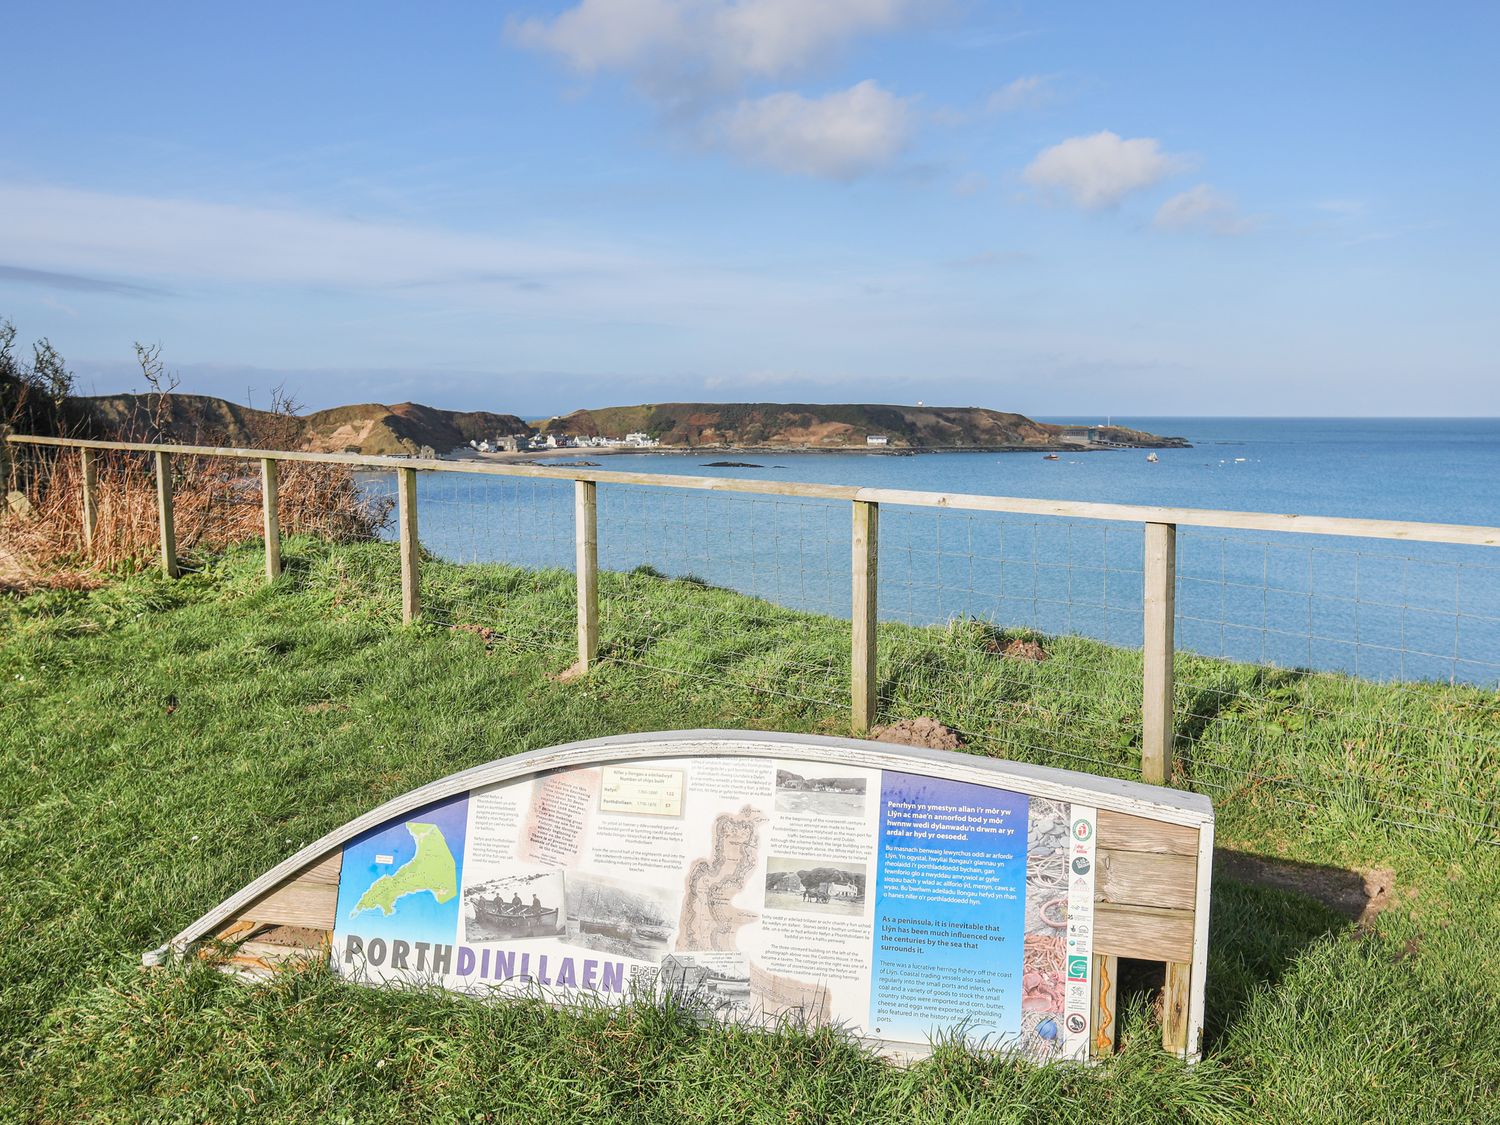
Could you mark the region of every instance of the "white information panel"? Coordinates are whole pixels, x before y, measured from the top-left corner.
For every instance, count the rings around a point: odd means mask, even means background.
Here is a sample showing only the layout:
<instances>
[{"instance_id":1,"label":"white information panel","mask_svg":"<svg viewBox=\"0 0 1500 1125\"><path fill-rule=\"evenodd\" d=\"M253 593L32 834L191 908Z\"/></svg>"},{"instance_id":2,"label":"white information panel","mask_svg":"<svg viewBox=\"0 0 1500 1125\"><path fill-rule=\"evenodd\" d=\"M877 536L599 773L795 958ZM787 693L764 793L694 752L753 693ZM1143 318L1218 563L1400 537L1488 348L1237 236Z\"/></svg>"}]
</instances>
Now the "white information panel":
<instances>
[{"instance_id":1,"label":"white information panel","mask_svg":"<svg viewBox=\"0 0 1500 1125\"><path fill-rule=\"evenodd\" d=\"M755 1021L787 1016L845 1025L871 1038L917 1044L959 1028L971 1040L1017 1049L1036 1060L1087 1056L1089 1027L1095 809L971 782L798 759L693 756L570 768L468 790L365 831L343 847L331 962L338 972L374 982L427 979L467 993L540 991L554 999L667 993L725 1019Z\"/></svg>"}]
</instances>

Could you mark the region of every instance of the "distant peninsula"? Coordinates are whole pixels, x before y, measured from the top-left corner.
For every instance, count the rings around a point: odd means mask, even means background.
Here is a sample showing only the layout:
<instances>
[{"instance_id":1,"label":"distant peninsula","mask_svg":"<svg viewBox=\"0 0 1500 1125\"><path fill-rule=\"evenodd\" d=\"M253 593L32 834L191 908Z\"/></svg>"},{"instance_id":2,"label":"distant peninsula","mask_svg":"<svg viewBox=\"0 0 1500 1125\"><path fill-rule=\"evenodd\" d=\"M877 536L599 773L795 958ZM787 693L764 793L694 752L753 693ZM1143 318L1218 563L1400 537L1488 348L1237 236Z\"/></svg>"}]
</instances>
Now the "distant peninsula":
<instances>
[{"instance_id":1,"label":"distant peninsula","mask_svg":"<svg viewBox=\"0 0 1500 1125\"><path fill-rule=\"evenodd\" d=\"M1181 437L1164 437L1124 427L1095 424L1063 425L1038 422L1020 414L979 407L930 407L923 405L769 403L699 403L652 404L580 410L535 423L537 433L624 440L631 434L646 434L664 450L781 451L857 450L878 452L1048 450L1091 448L1183 448L1189 444Z\"/></svg>"},{"instance_id":2,"label":"distant peninsula","mask_svg":"<svg viewBox=\"0 0 1500 1125\"><path fill-rule=\"evenodd\" d=\"M1050 451L1187 447L1186 440L1107 424L1062 425L1038 422L1023 415L980 407L930 407L923 405L768 403L666 403L586 409L529 422L514 414L479 411L451 411L415 403L347 405L299 415L274 414L214 397L174 393L167 396L127 394L82 398L96 432L116 437L372 455L508 457L558 449L586 448L591 452L859 452L902 455L944 451Z\"/></svg>"}]
</instances>

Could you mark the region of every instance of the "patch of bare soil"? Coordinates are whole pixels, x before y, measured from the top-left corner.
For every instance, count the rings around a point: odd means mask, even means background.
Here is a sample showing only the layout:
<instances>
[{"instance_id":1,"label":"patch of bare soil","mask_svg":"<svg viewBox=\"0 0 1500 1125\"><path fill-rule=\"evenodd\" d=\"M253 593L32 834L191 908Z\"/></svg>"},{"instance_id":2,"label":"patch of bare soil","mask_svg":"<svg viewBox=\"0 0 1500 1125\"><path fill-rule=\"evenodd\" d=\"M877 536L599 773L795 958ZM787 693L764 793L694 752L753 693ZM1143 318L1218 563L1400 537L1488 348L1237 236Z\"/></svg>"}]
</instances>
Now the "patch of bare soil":
<instances>
[{"instance_id":1,"label":"patch of bare soil","mask_svg":"<svg viewBox=\"0 0 1500 1125\"><path fill-rule=\"evenodd\" d=\"M1233 851L1215 850L1215 868L1218 875L1240 882L1298 893L1314 899L1362 927L1370 925L1376 917L1393 904L1394 872L1388 868L1358 871L1263 857Z\"/></svg>"},{"instance_id":2,"label":"patch of bare soil","mask_svg":"<svg viewBox=\"0 0 1500 1125\"><path fill-rule=\"evenodd\" d=\"M496 633L493 628L476 624L459 623L450 627L450 631L470 633L478 637L483 642L487 652L492 651L496 641Z\"/></svg>"},{"instance_id":3,"label":"patch of bare soil","mask_svg":"<svg viewBox=\"0 0 1500 1125\"><path fill-rule=\"evenodd\" d=\"M554 682L566 684L578 679L585 674L585 669L581 663L577 662L556 674L548 673L548 679Z\"/></svg>"},{"instance_id":4,"label":"patch of bare soil","mask_svg":"<svg viewBox=\"0 0 1500 1125\"><path fill-rule=\"evenodd\" d=\"M872 740L934 749L955 750L962 749L964 744L957 731L934 718L924 716L911 719L903 719L887 725L872 727L869 736Z\"/></svg>"},{"instance_id":5,"label":"patch of bare soil","mask_svg":"<svg viewBox=\"0 0 1500 1125\"><path fill-rule=\"evenodd\" d=\"M1008 659L1039 663L1048 659L1049 655L1040 643L1022 638L1014 638L1003 643L992 637L986 644L987 650Z\"/></svg>"}]
</instances>

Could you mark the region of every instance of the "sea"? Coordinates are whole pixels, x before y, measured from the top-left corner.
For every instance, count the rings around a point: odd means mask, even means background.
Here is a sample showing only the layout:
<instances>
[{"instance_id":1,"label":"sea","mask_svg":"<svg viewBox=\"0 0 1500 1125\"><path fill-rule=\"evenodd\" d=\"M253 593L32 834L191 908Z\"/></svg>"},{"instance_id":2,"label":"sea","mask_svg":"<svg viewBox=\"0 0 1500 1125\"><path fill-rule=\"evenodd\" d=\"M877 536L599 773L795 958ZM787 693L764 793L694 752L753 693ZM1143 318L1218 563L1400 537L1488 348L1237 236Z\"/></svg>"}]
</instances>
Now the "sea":
<instances>
[{"instance_id":1,"label":"sea","mask_svg":"<svg viewBox=\"0 0 1500 1125\"><path fill-rule=\"evenodd\" d=\"M1500 526L1500 419L1173 418L1113 417L1113 423L1188 440L1192 448L1159 450L1153 463L1144 449L1062 453L1052 462L1037 453L937 453L903 457L868 453L620 454L590 458L588 449L563 451L539 462L596 460L602 469L666 475L721 476L1017 497ZM1387 680L1431 680L1500 686L1500 548L1183 527L1178 536L1177 645L1206 655ZM1079 634L1121 645L1141 644L1143 529L1133 523L945 511L885 504L880 513L880 617L920 626L978 618L1000 629ZM844 502L600 484L600 566L623 571L648 566L669 577L688 576L797 609L849 617L850 513ZM572 567L572 484L447 473L420 475L421 538L426 549L456 561L499 561L539 567Z\"/></svg>"}]
</instances>

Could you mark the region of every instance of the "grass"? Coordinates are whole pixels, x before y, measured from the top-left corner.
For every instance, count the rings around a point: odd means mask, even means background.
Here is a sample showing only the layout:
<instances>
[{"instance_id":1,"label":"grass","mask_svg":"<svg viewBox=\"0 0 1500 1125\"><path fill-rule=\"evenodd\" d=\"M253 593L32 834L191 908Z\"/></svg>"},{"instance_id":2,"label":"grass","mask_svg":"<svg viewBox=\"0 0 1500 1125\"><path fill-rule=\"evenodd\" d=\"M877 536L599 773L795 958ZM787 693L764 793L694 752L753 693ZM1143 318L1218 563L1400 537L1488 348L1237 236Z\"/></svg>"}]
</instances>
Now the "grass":
<instances>
[{"instance_id":1,"label":"grass","mask_svg":"<svg viewBox=\"0 0 1500 1125\"><path fill-rule=\"evenodd\" d=\"M429 619L493 630L397 625L395 550L292 539L284 578L266 587L258 551L233 548L175 584L142 573L91 591L52 591L0 607L0 1120L525 1121L1500 1121L1500 856L1482 827L1435 817L1420 831L1388 824L1379 788L1322 798L1265 784L1300 760L1305 769L1343 777L1351 730L1366 731L1361 760L1380 766L1385 749L1367 733L1398 707L1403 729L1457 732L1414 766L1424 787L1448 780L1475 801L1493 801L1497 717L1480 694L1352 684L1336 677L1295 677L1268 687L1265 671L1203 661L1179 665L1190 705L1195 685L1213 685L1227 703L1187 734L1182 750L1194 770L1211 761L1223 845L1326 865L1394 870L1397 904L1362 926L1299 894L1219 879L1214 884L1206 1061L1188 1069L1159 1053L1146 999L1131 1004L1122 1053L1102 1066L1034 1068L944 1045L930 1061L903 1071L877 1061L832 1031L708 1029L669 1007L558 1011L531 1002L481 1003L432 991L382 992L345 984L319 968L251 986L200 966L141 972L139 955L300 846L384 800L453 771L523 749L631 730L725 726L839 733L845 720L837 695L847 625L649 574L604 576L606 665L579 681L554 678L570 660L571 576L431 563L423 573ZM1050 748L1129 774L1132 654L1084 641L1048 641L1052 660L1010 667L990 651L980 625L885 632L884 707L892 716L933 713L963 729L975 751L1045 759ZM1292 738L1267 732L1291 714L1302 719Z\"/></svg>"}]
</instances>

